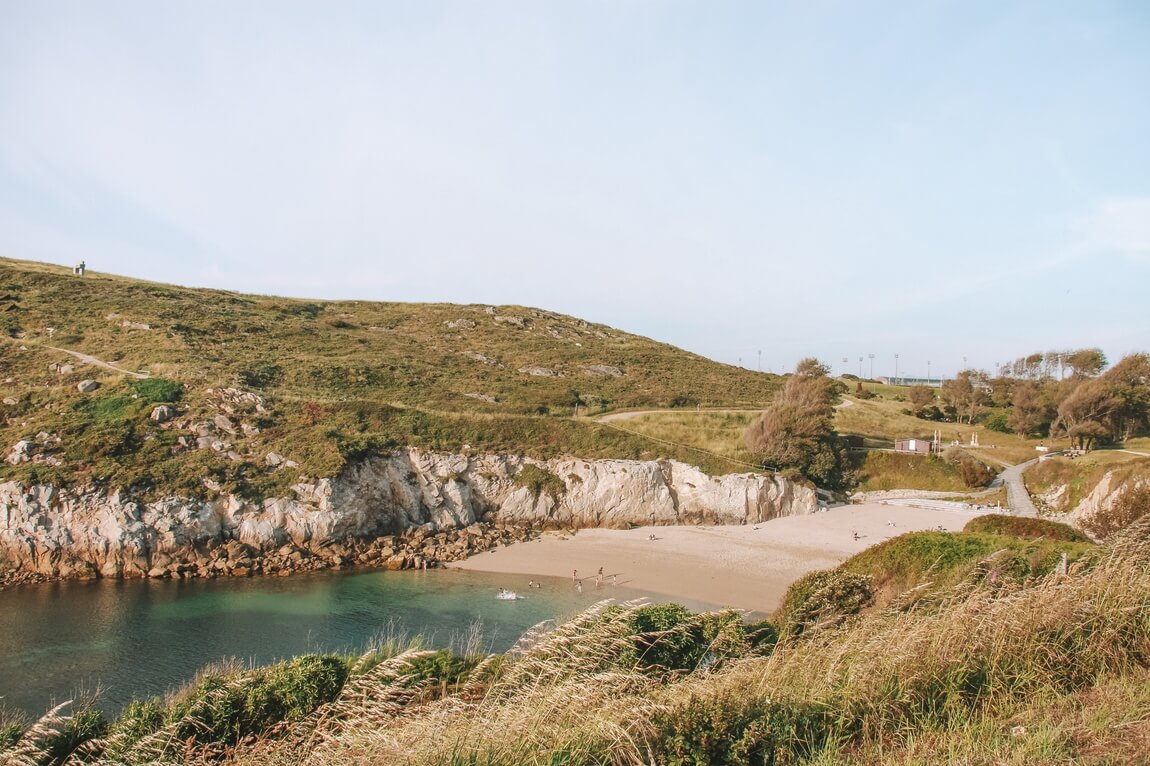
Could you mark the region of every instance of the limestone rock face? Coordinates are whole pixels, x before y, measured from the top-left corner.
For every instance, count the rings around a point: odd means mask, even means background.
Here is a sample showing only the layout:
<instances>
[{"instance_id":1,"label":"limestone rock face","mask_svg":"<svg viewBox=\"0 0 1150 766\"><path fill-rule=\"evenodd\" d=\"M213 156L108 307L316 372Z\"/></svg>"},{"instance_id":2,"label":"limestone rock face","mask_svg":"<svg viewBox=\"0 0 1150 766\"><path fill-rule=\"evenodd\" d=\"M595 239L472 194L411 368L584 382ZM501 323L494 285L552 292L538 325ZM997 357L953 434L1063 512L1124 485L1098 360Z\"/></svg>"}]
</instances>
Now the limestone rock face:
<instances>
[{"instance_id":1,"label":"limestone rock face","mask_svg":"<svg viewBox=\"0 0 1150 766\"><path fill-rule=\"evenodd\" d=\"M1072 510L1063 517L1059 519L1075 526L1080 527L1098 513L1110 511L1123 492L1135 490L1150 483L1144 480L1137 479L1124 483L1116 479L1114 471L1108 471L1090 493L1085 496ZM1058 488L1064 491L1070 488L1065 486Z\"/></svg>"},{"instance_id":2,"label":"limestone rock face","mask_svg":"<svg viewBox=\"0 0 1150 766\"><path fill-rule=\"evenodd\" d=\"M672 461L589 460L564 458L542 461L503 455L459 455L406 449L351 465L341 476L293 486L293 497L267 498L255 503L228 494L209 501L173 496L145 503L122 493L92 489L63 491L50 486L24 486L16 482L0 483L0 569L35 573L51 577L144 577L180 561L194 561L201 546L237 543L266 551L289 545L314 549L352 538L373 538L423 527L430 532L467 528L479 520L497 523L576 527L625 527L630 525L696 523L740 524L761 522L775 517L810 513L819 509L814 489L779 478L751 473L712 477L689 465ZM551 475L550 486L538 492L515 478L528 463Z\"/></svg>"}]
</instances>

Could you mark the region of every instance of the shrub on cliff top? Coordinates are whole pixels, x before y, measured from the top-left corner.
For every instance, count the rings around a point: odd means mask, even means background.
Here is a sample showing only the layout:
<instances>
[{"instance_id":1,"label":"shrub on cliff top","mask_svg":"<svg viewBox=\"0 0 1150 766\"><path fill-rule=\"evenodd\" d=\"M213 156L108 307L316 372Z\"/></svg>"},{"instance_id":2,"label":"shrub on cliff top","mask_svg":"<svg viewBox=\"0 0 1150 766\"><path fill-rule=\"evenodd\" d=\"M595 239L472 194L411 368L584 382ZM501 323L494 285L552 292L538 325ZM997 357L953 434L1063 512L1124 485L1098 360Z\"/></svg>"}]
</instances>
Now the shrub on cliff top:
<instances>
[{"instance_id":1,"label":"shrub on cliff top","mask_svg":"<svg viewBox=\"0 0 1150 766\"><path fill-rule=\"evenodd\" d=\"M1009 516L1004 514L988 514L971 520L963 527L963 532L994 534L1030 540L1044 539L1074 542L1090 542L1088 537L1067 524L1036 518Z\"/></svg>"}]
</instances>

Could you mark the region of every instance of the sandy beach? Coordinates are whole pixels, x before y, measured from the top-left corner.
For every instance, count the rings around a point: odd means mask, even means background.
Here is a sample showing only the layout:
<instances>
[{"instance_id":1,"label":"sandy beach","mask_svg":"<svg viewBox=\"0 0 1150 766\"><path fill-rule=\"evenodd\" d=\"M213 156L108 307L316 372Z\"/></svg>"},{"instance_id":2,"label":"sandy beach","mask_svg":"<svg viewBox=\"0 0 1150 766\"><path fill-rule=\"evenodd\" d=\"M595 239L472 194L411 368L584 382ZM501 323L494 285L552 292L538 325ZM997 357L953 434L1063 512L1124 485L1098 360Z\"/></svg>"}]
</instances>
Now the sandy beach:
<instances>
[{"instance_id":1,"label":"sandy beach","mask_svg":"<svg viewBox=\"0 0 1150 766\"><path fill-rule=\"evenodd\" d=\"M585 529L573 534L548 532L540 539L483 553L453 565L459 568L527 576L571 577L577 569L584 589L595 589L596 572L602 567L605 576L599 590L609 598L613 575L619 585L701 602L767 613L777 607L790 584L809 571L832 567L865 548L908 531L942 528L956 532L981 512L939 511L873 503L838 507L812 515L777 519L756 525L734 526L657 526L625 530ZM509 579L509 587L522 588L527 585Z\"/></svg>"}]
</instances>

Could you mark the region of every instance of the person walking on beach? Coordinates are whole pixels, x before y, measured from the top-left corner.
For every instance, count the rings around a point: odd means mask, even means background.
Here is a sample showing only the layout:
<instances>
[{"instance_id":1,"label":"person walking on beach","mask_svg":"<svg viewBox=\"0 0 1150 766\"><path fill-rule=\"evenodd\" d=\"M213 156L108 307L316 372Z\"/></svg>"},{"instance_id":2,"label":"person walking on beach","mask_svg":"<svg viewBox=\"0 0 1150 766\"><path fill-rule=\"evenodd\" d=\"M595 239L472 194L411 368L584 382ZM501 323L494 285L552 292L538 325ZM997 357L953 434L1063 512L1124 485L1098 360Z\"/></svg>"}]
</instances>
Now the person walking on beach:
<instances>
[{"instance_id":1,"label":"person walking on beach","mask_svg":"<svg viewBox=\"0 0 1150 766\"><path fill-rule=\"evenodd\" d=\"M572 578L573 576L573 583L578 583L578 573L576 568L575 570L574 568Z\"/></svg>"},{"instance_id":2,"label":"person walking on beach","mask_svg":"<svg viewBox=\"0 0 1150 766\"><path fill-rule=\"evenodd\" d=\"M603 576L603 567L599 567L596 577L596 588L600 588Z\"/></svg>"},{"instance_id":3,"label":"person walking on beach","mask_svg":"<svg viewBox=\"0 0 1150 766\"><path fill-rule=\"evenodd\" d=\"M577 580L575 584L577 592L582 593L582 586L581 581Z\"/></svg>"}]
</instances>

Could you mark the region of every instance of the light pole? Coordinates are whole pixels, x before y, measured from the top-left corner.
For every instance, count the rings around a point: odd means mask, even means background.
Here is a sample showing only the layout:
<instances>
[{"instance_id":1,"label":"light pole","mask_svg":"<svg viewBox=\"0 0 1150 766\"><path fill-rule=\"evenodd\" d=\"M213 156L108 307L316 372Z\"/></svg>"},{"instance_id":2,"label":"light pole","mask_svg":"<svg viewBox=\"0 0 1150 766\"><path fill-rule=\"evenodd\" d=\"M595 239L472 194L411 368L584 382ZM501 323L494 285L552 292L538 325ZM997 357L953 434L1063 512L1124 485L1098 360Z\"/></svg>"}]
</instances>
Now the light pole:
<instances>
[{"instance_id":1,"label":"light pole","mask_svg":"<svg viewBox=\"0 0 1150 766\"><path fill-rule=\"evenodd\" d=\"M847 366L849 361L847 357L843 357L842 360L843 367L842 371L845 375L848 369Z\"/></svg>"},{"instance_id":2,"label":"light pole","mask_svg":"<svg viewBox=\"0 0 1150 766\"><path fill-rule=\"evenodd\" d=\"M895 366L895 378L896 386L898 383L898 370L899 354L894 354Z\"/></svg>"},{"instance_id":3,"label":"light pole","mask_svg":"<svg viewBox=\"0 0 1150 766\"><path fill-rule=\"evenodd\" d=\"M964 372L967 368L967 358L964 354L963 359L963 370Z\"/></svg>"},{"instance_id":4,"label":"light pole","mask_svg":"<svg viewBox=\"0 0 1150 766\"><path fill-rule=\"evenodd\" d=\"M863 377L862 376L863 366L863 361L864 357L860 355L859 358L859 378Z\"/></svg>"},{"instance_id":5,"label":"light pole","mask_svg":"<svg viewBox=\"0 0 1150 766\"><path fill-rule=\"evenodd\" d=\"M868 354L869 360L869 379L874 379L873 372L873 363L875 355L874 353Z\"/></svg>"},{"instance_id":6,"label":"light pole","mask_svg":"<svg viewBox=\"0 0 1150 766\"><path fill-rule=\"evenodd\" d=\"M931 386L931 362L929 359L927 362L927 384Z\"/></svg>"},{"instance_id":7,"label":"light pole","mask_svg":"<svg viewBox=\"0 0 1150 766\"><path fill-rule=\"evenodd\" d=\"M760 350L762 349L758 350L758 361L757 368L760 373L761 371L761 357L762 351Z\"/></svg>"}]
</instances>

